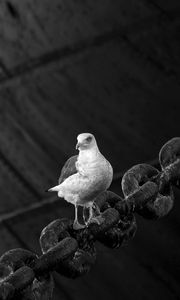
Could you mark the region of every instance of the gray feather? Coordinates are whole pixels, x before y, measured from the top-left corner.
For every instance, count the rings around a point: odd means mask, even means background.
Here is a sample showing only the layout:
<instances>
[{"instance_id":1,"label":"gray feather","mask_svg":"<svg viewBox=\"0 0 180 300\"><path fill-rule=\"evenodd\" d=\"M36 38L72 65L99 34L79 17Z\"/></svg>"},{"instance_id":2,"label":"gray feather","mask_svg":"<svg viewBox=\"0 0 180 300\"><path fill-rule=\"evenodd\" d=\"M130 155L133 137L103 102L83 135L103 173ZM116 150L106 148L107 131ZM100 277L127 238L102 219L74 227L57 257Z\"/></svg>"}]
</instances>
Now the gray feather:
<instances>
[{"instance_id":1,"label":"gray feather","mask_svg":"<svg viewBox=\"0 0 180 300\"><path fill-rule=\"evenodd\" d=\"M76 164L76 160L77 162L78 155L77 155L70 157L66 162L63 167L61 171L61 172L58 182L60 184L67 178L72 175L76 173L77 173Z\"/></svg>"}]
</instances>

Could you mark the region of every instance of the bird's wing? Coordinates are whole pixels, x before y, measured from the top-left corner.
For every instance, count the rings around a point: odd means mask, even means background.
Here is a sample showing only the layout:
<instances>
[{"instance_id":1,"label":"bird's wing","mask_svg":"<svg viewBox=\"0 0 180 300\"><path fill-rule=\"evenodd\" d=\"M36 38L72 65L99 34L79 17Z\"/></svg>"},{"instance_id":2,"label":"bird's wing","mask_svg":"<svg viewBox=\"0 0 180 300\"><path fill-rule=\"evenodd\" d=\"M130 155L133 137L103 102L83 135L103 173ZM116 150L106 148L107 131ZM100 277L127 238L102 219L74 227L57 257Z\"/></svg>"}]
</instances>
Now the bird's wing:
<instances>
[{"instance_id":1,"label":"bird's wing","mask_svg":"<svg viewBox=\"0 0 180 300\"><path fill-rule=\"evenodd\" d=\"M61 172L58 182L60 184L67 178L72 175L76 173L77 173L76 164L76 160L77 162L78 155L77 155L70 157L66 162L63 167L61 171Z\"/></svg>"}]
</instances>

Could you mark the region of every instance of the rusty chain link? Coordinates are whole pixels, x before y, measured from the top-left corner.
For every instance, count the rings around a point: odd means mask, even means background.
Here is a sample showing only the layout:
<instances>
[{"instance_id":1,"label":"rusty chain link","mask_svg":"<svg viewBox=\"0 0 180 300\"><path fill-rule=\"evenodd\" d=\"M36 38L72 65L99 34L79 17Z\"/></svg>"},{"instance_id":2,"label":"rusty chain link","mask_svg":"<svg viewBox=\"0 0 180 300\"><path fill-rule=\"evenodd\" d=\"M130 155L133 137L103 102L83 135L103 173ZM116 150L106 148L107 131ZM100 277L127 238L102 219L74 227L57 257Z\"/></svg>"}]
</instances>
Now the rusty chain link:
<instances>
[{"instance_id":1,"label":"rusty chain link","mask_svg":"<svg viewBox=\"0 0 180 300\"><path fill-rule=\"evenodd\" d=\"M180 138L177 137L170 140L161 149L159 155L159 159L161 171L148 164L139 164L134 166L124 174L121 184L124 198L110 191L103 192L96 200L96 204L99 208L102 215L103 221L101 225L91 223L88 227L78 230L74 230L72 221L64 218L55 220L45 227L41 233L40 240L40 244L43 254L39 257L34 253L20 248L11 250L2 255L0 259L0 300L16 299L29 300L48 300L52 299L53 285L52 270L68 277L75 278L84 274L90 270L96 259L96 252L95 241L97 240L109 247L114 248L119 247L134 237L137 227L134 213L137 213L146 218L153 219L162 217L168 214L173 207L174 197L172 184L180 188Z\"/></svg>"}]
</instances>

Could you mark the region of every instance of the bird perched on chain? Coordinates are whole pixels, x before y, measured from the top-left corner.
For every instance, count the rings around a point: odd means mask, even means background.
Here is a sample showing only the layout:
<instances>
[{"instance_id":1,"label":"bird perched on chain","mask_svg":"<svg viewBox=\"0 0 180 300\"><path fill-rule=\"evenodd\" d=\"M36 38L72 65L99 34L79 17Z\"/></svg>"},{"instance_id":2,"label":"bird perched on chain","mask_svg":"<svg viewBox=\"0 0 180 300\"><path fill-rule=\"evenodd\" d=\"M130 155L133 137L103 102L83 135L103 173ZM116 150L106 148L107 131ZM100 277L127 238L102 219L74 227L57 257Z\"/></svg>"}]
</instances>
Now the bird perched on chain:
<instances>
[{"instance_id":1,"label":"bird perched on chain","mask_svg":"<svg viewBox=\"0 0 180 300\"><path fill-rule=\"evenodd\" d=\"M79 151L79 155L76 155L69 158L62 169L58 184L58 185L51 188L47 191L53 192L54 191L58 192L58 196L64 198L68 202L74 204L75 208L75 218L73 226L74 229L80 229L84 227L84 225L81 225L78 220L78 206L82 206L89 209L89 218L85 225L87 225L93 222L100 224L102 220L102 218L99 211L99 216L95 215L93 207L95 204L95 200L100 194L108 189L112 181L113 175L113 170L111 165L100 152L97 145L96 140L93 134L87 133L82 133L77 136L77 143L76 147Z\"/></svg>"}]
</instances>

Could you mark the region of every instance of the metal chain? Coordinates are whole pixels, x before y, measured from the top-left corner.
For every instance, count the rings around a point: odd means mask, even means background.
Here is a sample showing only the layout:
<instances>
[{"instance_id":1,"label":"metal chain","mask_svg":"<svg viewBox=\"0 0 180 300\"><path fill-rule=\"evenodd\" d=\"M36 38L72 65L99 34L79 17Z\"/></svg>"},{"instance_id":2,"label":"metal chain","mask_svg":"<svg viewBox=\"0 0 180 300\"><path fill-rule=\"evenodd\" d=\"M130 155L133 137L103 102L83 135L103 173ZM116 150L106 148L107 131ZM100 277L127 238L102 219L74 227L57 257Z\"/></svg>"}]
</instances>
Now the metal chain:
<instances>
[{"instance_id":1,"label":"metal chain","mask_svg":"<svg viewBox=\"0 0 180 300\"><path fill-rule=\"evenodd\" d=\"M97 240L109 247L116 248L127 242L134 237L137 228L135 214L136 213L150 219L163 217L169 213L173 206L174 196L172 186L180 187L180 138L177 137L170 140L161 148L159 155L159 159L161 171L148 164L139 164L133 167L124 174L121 184L124 198L110 191L107 191L101 194L96 201L96 205L100 208L101 217L103 221L100 225L92 223L86 228L79 230L73 230L73 221L66 219L57 219L44 228L40 237L40 243L43 254L39 257L34 253L20 248L11 250L5 253L0 259L0 300L18 299L39 300L48 300L52 299L53 285L52 271L55 271L65 276L75 278L84 274L90 270L96 259L96 252L95 241Z\"/></svg>"}]
</instances>

